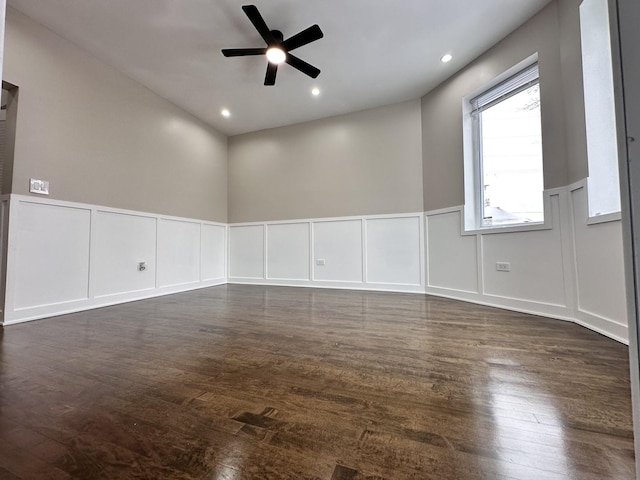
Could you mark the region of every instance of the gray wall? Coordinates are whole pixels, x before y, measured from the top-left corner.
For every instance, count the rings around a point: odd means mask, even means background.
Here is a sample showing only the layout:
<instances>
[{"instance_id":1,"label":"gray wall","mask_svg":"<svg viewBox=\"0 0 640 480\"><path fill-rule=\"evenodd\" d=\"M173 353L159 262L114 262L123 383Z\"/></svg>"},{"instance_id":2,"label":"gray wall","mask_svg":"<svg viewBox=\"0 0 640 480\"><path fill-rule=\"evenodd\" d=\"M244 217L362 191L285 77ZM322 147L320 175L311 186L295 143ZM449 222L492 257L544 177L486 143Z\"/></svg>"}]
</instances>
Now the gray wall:
<instances>
[{"instance_id":1,"label":"gray wall","mask_svg":"<svg viewBox=\"0 0 640 480\"><path fill-rule=\"evenodd\" d=\"M585 115L583 83L582 76L582 60L580 26L579 7L581 0L558 0L560 39L560 50L563 104L565 117L566 150L568 174L568 183L570 184L588 177L588 166Z\"/></svg>"},{"instance_id":2,"label":"gray wall","mask_svg":"<svg viewBox=\"0 0 640 480\"><path fill-rule=\"evenodd\" d=\"M15 11L7 10L5 79L20 87L12 192L27 194L29 177L50 180L53 198L189 217L234 222L413 212L464 204L462 98L537 51L540 65L546 189L566 185L587 176L578 7L581 0L555 0L529 21L430 93L417 100L312 122L247 134L228 139L218 132Z\"/></svg>"},{"instance_id":3,"label":"gray wall","mask_svg":"<svg viewBox=\"0 0 640 480\"><path fill-rule=\"evenodd\" d=\"M50 181L51 198L223 222L227 220L227 137L113 69L14 10L9 8L7 13L4 79L20 88L16 137L12 193L28 195L28 182L31 177Z\"/></svg>"},{"instance_id":4,"label":"gray wall","mask_svg":"<svg viewBox=\"0 0 640 480\"><path fill-rule=\"evenodd\" d=\"M416 212L422 211L422 177L420 115L420 99L412 101L311 122L232 137L229 141L229 222L261 221L358 215Z\"/></svg>"},{"instance_id":5,"label":"gray wall","mask_svg":"<svg viewBox=\"0 0 640 480\"><path fill-rule=\"evenodd\" d=\"M500 74L537 52L540 70L541 102L545 188L565 186L587 176L587 167L578 10L579 0L553 1L534 17L448 80L422 98L422 139L424 186L424 207L426 211L455 206L464 205L464 178L462 102L464 97L475 92Z\"/></svg>"}]
</instances>

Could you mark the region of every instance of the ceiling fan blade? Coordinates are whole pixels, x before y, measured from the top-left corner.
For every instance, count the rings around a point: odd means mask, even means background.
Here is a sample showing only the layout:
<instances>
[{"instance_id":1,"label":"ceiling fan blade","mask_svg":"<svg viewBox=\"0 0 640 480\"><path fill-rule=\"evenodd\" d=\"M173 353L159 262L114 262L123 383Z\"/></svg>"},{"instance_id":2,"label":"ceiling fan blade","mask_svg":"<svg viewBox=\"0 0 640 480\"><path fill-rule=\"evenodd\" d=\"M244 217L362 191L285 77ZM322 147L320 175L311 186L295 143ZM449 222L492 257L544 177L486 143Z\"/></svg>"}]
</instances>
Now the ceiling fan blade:
<instances>
[{"instance_id":1,"label":"ceiling fan blade","mask_svg":"<svg viewBox=\"0 0 640 480\"><path fill-rule=\"evenodd\" d=\"M268 64L266 73L265 78L264 85L269 86L275 85L276 76L277 72L278 65L270 62Z\"/></svg>"},{"instance_id":2,"label":"ceiling fan blade","mask_svg":"<svg viewBox=\"0 0 640 480\"><path fill-rule=\"evenodd\" d=\"M270 30L267 26L264 20L255 5L245 5L241 7L245 13L254 26L258 32L268 45L272 45L276 42Z\"/></svg>"},{"instance_id":3,"label":"ceiling fan blade","mask_svg":"<svg viewBox=\"0 0 640 480\"><path fill-rule=\"evenodd\" d=\"M265 48L238 48L236 49L222 49L222 52L225 57L233 57L244 56L265 54L267 49Z\"/></svg>"},{"instance_id":4,"label":"ceiling fan blade","mask_svg":"<svg viewBox=\"0 0 640 480\"><path fill-rule=\"evenodd\" d=\"M309 76L315 78L320 74L320 70L312 65L291 54L288 53L285 60L288 64Z\"/></svg>"},{"instance_id":5,"label":"ceiling fan blade","mask_svg":"<svg viewBox=\"0 0 640 480\"><path fill-rule=\"evenodd\" d=\"M282 46L288 51L295 49L317 40L323 38L323 33L319 26L315 24L282 42Z\"/></svg>"}]
</instances>

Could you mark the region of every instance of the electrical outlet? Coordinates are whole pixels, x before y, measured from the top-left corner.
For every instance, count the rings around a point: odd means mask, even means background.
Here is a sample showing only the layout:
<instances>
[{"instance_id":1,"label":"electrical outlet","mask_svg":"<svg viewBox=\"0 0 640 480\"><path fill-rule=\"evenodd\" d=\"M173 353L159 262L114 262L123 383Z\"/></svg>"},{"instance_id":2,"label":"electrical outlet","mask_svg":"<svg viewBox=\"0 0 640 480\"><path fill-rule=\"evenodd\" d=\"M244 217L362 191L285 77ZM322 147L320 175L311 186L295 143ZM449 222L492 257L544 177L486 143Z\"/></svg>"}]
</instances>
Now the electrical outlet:
<instances>
[{"instance_id":1,"label":"electrical outlet","mask_svg":"<svg viewBox=\"0 0 640 480\"><path fill-rule=\"evenodd\" d=\"M317 259L316 261L316 265L319 266L325 266L326 262L325 263L325 259Z\"/></svg>"},{"instance_id":2,"label":"electrical outlet","mask_svg":"<svg viewBox=\"0 0 640 480\"><path fill-rule=\"evenodd\" d=\"M510 271L510 263L508 262L496 262L496 269L497 271L508 272Z\"/></svg>"},{"instance_id":3,"label":"electrical outlet","mask_svg":"<svg viewBox=\"0 0 640 480\"><path fill-rule=\"evenodd\" d=\"M45 195L49 195L49 182L47 181L30 178L30 184L29 189L30 193L35 193Z\"/></svg>"}]
</instances>

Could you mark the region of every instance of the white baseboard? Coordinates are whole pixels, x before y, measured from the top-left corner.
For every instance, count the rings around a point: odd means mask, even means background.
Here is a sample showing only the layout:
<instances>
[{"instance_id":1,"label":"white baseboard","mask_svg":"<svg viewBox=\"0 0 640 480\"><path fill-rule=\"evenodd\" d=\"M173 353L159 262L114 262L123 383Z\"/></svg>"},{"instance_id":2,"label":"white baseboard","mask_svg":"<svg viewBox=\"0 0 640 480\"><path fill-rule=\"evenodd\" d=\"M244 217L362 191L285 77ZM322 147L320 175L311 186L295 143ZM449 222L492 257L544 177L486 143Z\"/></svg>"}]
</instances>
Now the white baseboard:
<instances>
[{"instance_id":1,"label":"white baseboard","mask_svg":"<svg viewBox=\"0 0 640 480\"><path fill-rule=\"evenodd\" d=\"M335 289L344 290L365 291L403 293L424 294L424 288L419 286L384 284L368 284L345 282L321 282L287 281L255 279L230 278L227 283L229 284L248 285L280 286L285 287L317 288L324 289Z\"/></svg>"},{"instance_id":2,"label":"white baseboard","mask_svg":"<svg viewBox=\"0 0 640 480\"><path fill-rule=\"evenodd\" d=\"M181 287L167 287L153 290L145 293L133 294L128 294L109 296L107 301L103 296L103 299L92 301L84 301L68 302L52 306L35 307L31 309L23 309L24 315L20 315L17 319L5 321L3 326L6 326L79 312L147 299L157 297L227 284L226 279L219 282L209 282L193 284L186 284Z\"/></svg>"}]
</instances>

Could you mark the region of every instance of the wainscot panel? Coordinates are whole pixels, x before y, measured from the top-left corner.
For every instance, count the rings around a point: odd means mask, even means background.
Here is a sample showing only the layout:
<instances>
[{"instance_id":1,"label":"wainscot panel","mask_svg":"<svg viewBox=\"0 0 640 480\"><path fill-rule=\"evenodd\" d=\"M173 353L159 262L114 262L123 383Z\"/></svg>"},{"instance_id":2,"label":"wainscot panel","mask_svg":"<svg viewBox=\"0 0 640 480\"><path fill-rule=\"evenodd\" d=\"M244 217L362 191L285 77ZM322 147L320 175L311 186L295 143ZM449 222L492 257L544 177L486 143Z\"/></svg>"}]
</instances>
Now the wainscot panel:
<instances>
[{"instance_id":1,"label":"wainscot panel","mask_svg":"<svg viewBox=\"0 0 640 480\"><path fill-rule=\"evenodd\" d=\"M155 289L156 267L156 239L157 219L153 217L117 213L105 211L97 211L94 218L93 224L92 261L91 277L92 293L97 298L130 292L150 290ZM145 269L141 272L138 265L144 261Z\"/></svg>"},{"instance_id":2,"label":"wainscot panel","mask_svg":"<svg viewBox=\"0 0 640 480\"><path fill-rule=\"evenodd\" d=\"M363 223L362 219L352 220L327 221L315 222L313 228L314 248L314 271L313 278L317 281L362 283L364 278L363 271Z\"/></svg>"},{"instance_id":3,"label":"wainscot panel","mask_svg":"<svg viewBox=\"0 0 640 480\"><path fill-rule=\"evenodd\" d=\"M267 233L267 278L275 280L310 280L310 247L311 238L310 233L311 223L290 223L280 224L266 225Z\"/></svg>"},{"instance_id":4,"label":"wainscot panel","mask_svg":"<svg viewBox=\"0 0 640 480\"><path fill-rule=\"evenodd\" d=\"M157 283L160 288L199 282L200 276L200 252L201 230L200 223L180 220L160 219L158 225L158 268Z\"/></svg>"},{"instance_id":5,"label":"wainscot panel","mask_svg":"<svg viewBox=\"0 0 640 480\"><path fill-rule=\"evenodd\" d=\"M408 217L366 219L366 268L368 284L388 284L402 286L421 286L421 220L420 216Z\"/></svg>"},{"instance_id":6,"label":"wainscot panel","mask_svg":"<svg viewBox=\"0 0 640 480\"><path fill-rule=\"evenodd\" d=\"M265 229L264 225L232 226L229 228L229 278L264 279L265 275L265 244L264 239L265 233Z\"/></svg>"}]
</instances>

